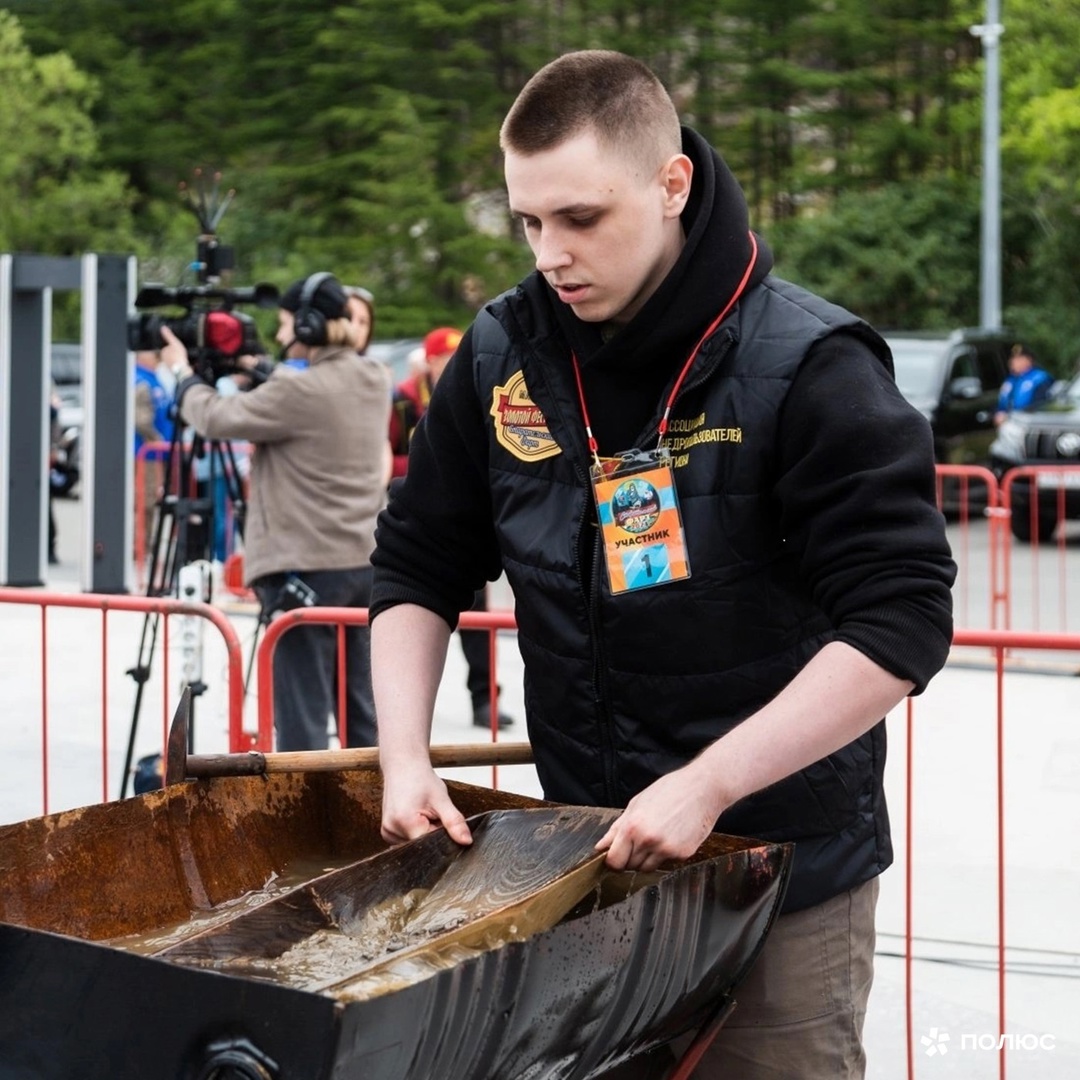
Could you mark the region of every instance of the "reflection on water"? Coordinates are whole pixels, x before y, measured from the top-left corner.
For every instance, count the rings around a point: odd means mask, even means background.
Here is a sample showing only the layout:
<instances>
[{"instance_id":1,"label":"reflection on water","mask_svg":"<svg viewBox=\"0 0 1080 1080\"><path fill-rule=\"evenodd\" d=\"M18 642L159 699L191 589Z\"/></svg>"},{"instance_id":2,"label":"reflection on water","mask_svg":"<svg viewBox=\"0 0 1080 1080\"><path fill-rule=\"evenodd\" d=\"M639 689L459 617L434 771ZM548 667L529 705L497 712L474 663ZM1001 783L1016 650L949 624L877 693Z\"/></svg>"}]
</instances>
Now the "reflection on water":
<instances>
[{"instance_id":1,"label":"reflection on water","mask_svg":"<svg viewBox=\"0 0 1080 1080\"><path fill-rule=\"evenodd\" d=\"M102 944L139 954L148 955L154 954L217 926L225 924L246 911L253 910L299 886L303 886L315 878L351 864L355 859L345 858L334 860L305 858L291 862L281 873L272 873L262 887L223 902L207 910L195 911L185 920L156 928L146 933L126 935L101 941Z\"/></svg>"},{"instance_id":2,"label":"reflection on water","mask_svg":"<svg viewBox=\"0 0 1080 1080\"><path fill-rule=\"evenodd\" d=\"M526 939L554 926L569 914L575 918L622 899L661 875L608 874L592 846L607 827L604 816L584 823L575 815L520 811L491 815L472 847L460 848L444 840L437 851L433 842L389 856L391 863L378 856L358 862L302 860L271 876L261 888L149 934L116 939L108 944L175 962L278 983L348 1001L361 1001L404 987L489 950Z\"/></svg>"}]
</instances>

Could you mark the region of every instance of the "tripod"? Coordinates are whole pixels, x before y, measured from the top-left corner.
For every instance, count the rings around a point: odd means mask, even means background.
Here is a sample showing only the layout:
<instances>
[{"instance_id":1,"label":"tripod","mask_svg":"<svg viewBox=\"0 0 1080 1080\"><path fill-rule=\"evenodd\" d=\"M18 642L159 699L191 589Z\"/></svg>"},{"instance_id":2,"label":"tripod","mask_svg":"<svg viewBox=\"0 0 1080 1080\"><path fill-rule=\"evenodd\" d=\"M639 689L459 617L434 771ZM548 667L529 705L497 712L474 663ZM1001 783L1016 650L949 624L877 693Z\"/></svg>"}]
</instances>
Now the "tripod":
<instances>
[{"instance_id":1,"label":"tripod","mask_svg":"<svg viewBox=\"0 0 1080 1080\"><path fill-rule=\"evenodd\" d=\"M209 565L214 549L215 525L223 509L215 504L216 489L223 483L226 502L242 538L246 506L236 457L231 442L194 435L189 445L182 442L182 430L177 419L165 458L164 481L156 506L146 592L147 597L178 597L184 600L210 602L212 587ZM135 665L127 671L137 684L119 796L126 796L145 686L149 678L162 614L148 612L144 618ZM192 719L188 729L188 752L193 751L194 729L194 700L207 690L201 671L201 627L195 628L196 617L187 617L180 641L184 655L182 677L184 686L191 689ZM194 467L199 460L208 461L207 479L200 484Z\"/></svg>"}]
</instances>

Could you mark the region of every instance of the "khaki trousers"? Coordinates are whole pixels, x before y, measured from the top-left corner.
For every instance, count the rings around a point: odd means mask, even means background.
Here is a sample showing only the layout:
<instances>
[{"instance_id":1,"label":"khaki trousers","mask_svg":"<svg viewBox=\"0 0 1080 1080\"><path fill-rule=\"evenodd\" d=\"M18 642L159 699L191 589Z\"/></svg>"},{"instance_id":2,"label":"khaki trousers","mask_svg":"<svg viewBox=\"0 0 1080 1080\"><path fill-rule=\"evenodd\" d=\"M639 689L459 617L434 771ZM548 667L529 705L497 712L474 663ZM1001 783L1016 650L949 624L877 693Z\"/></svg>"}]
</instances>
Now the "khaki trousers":
<instances>
[{"instance_id":1,"label":"khaki trousers","mask_svg":"<svg viewBox=\"0 0 1080 1080\"><path fill-rule=\"evenodd\" d=\"M866 1066L862 1032L872 980L875 943L875 912L880 884L876 878L819 905L778 918L745 982L735 992L736 1007L693 1073L694 1080L863 1080ZM672 1044L675 1054L681 1056L693 1040L691 1036Z\"/></svg>"}]
</instances>

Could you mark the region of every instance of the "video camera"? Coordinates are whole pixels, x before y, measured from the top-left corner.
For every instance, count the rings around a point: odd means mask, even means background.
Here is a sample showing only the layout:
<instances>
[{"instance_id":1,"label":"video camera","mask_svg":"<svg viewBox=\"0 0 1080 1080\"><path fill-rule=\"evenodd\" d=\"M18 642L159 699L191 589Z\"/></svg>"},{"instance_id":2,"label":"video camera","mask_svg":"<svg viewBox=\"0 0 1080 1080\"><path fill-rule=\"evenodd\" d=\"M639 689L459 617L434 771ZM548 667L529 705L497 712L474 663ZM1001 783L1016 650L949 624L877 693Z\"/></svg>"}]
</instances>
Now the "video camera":
<instances>
[{"instance_id":1,"label":"video camera","mask_svg":"<svg viewBox=\"0 0 1080 1080\"><path fill-rule=\"evenodd\" d=\"M219 243L214 231L233 195L231 190L224 199L219 199L218 176L210 193L202 182L201 170L195 170L199 181L195 198L185 184L180 189L187 194L189 207L199 220L202 232L197 241L196 261L191 265L198 275L199 285L172 287L149 282L139 290L135 300L136 309L180 307L184 313L171 315L156 312L140 311L130 316L127 325L128 348L133 351L156 351L163 348L162 327L168 327L187 348L192 369L211 386L221 377L237 370L235 360L242 355L263 353L257 327L250 315L232 310L237 304L252 304L264 309L277 307L279 291L273 284L262 283L246 288L224 288L219 283L222 271L234 268L233 248Z\"/></svg>"},{"instance_id":2,"label":"video camera","mask_svg":"<svg viewBox=\"0 0 1080 1080\"><path fill-rule=\"evenodd\" d=\"M212 385L219 378L236 370L234 362L239 355L263 353L256 324L250 315L232 310L234 304L254 304L261 308L276 308L279 295L277 287L265 283L246 288L229 289L206 285L170 288L160 284L149 283L140 289L135 301L136 308L158 308L172 305L184 308L183 315L170 316L157 312L139 312L129 317L127 328L128 348L134 351L159 350L165 345L160 330L166 325L187 348L193 370Z\"/></svg>"}]
</instances>

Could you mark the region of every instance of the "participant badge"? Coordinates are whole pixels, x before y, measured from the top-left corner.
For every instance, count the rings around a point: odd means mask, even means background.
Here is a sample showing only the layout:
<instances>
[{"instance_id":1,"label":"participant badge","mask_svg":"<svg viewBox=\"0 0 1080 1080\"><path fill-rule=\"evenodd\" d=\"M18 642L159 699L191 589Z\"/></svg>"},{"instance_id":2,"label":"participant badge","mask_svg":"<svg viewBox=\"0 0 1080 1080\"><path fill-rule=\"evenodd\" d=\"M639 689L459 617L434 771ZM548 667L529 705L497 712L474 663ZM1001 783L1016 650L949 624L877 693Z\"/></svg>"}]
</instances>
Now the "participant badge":
<instances>
[{"instance_id":1,"label":"participant badge","mask_svg":"<svg viewBox=\"0 0 1080 1080\"><path fill-rule=\"evenodd\" d=\"M664 584L690 577L690 573L670 454L666 447L650 451L630 451L616 458L600 459L590 470L602 535L608 579L613 594Z\"/></svg>"}]
</instances>

